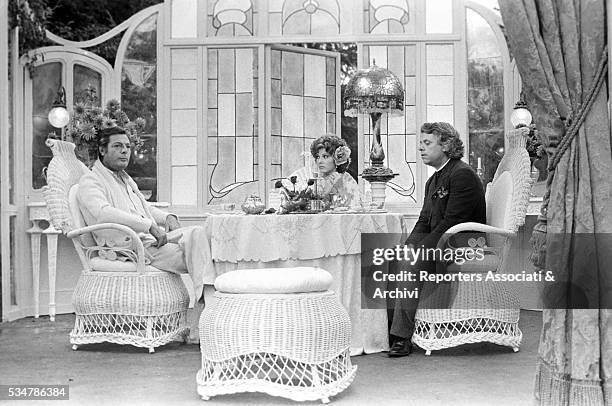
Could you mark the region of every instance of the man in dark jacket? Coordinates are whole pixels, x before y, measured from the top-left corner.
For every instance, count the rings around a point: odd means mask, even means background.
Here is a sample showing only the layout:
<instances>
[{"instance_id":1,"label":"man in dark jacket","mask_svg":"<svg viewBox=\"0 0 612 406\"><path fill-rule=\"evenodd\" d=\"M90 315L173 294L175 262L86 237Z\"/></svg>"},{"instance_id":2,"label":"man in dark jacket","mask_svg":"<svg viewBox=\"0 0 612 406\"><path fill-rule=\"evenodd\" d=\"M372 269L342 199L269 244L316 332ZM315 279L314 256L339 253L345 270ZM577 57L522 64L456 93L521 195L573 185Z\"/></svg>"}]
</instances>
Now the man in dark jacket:
<instances>
[{"instance_id":1,"label":"man in dark jacket","mask_svg":"<svg viewBox=\"0 0 612 406\"><path fill-rule=\"evenodd\" d=\"M465 222L486 223L486 211L483 185L473 169L462 161L464 147L458 132L449 123L438 122L422 124L419 151L424 163L436 169L435 174L429 178L426 184L424 202L419 218L406 242L409 248L435 248L441 235L454 225ZM396 300L395 307L390 333L395 336L395 340L388 354L391 357L407 356L412 352L412 346L410 340L414 331L414 318L418 301L414 300ZM436 262L417 261L412 270L436 272ZM423 284L418 279L410 289L419 287ZM400 266L411 266L406 262L402 262Z\"/></svg>"}]
</instances>

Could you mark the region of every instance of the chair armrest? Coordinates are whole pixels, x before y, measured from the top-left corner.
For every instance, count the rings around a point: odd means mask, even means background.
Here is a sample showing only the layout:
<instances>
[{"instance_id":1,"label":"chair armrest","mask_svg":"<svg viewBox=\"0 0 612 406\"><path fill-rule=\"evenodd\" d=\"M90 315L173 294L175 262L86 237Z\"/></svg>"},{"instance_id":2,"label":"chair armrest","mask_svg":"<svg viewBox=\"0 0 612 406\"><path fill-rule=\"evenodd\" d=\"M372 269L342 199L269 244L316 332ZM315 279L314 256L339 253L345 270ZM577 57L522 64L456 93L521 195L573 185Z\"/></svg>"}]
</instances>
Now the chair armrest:
<instances>
[{"instance_id":1,"label":"chair armrest","mask_svg":"<svg viewBox=\"0 0 612 406\"><path fill-rule=\"evenodd\" d=\"M130 228L124 225L112 223L101 223L71 230L65 235L69 238L73 239L83 234L89 233L101 230L107 230L112 229L120 231L128 235L131 239L135 247L137 273L144 273L145 269L145 255L143 243L136 232Z\"/></svg>"},{"instance_id":2,"label":"chair armrest","mask_svg":"<svg viewBox=\"0 0 612 406\"><path fill-rule=\"evenodd\" d=\"M498 234L510 237L517 235L514 232L504 229L480 223L472 222L466 222L455 225L450 228L442 235L437 244L437 248L443 248L450 236L460 232L467 231L485 232L486 233Z\"/></svg>"}]
</instances>

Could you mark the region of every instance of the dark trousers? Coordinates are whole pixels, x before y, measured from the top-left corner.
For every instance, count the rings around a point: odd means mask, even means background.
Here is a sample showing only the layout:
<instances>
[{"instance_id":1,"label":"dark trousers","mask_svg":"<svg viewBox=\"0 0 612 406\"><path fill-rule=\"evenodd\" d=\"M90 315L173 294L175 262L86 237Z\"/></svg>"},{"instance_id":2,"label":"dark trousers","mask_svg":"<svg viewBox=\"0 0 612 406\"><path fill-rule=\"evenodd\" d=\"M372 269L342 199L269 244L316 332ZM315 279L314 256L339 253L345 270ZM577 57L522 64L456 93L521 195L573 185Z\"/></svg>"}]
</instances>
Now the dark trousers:
<instances>
[{"instance_id":1,"label":"dark trousers","mask_svg":"<svg viewBox=\"0 0 612 406\"><path fill-rule=\"evenodd\" d=\"M419 301L418 299L395 299L392 321L390 328L390 334L397 337L405 339L410 339L414 333L415 325L415 316ZM424 283L418 279L419 272L424 270L430 272L435 272L435 262L418 261L413 265L407 262L400 262L395 264L399 271L404 271L413 272L417 277L415 281L394 282L390 289L398 288L401 292L402 290L411 291L418 288L420 294Z\"/></svg>"}]
</instances>

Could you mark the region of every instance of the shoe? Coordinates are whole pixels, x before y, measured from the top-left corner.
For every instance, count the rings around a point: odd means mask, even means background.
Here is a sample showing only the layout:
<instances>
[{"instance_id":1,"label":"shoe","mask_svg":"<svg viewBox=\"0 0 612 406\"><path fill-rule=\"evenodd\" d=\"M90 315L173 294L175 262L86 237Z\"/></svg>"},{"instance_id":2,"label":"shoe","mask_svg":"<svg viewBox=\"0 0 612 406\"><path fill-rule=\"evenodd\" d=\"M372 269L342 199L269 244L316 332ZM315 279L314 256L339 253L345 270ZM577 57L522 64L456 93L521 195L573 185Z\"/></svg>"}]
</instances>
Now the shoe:
<instances>
[{"instance_id":1,"label":"shoe","mask_svg":"<svg viewBox=\"0 0 612 406\"><path fill-rule=\"evenodd\" d=\"M401 340L396 340L390 349L388 353L388 357L402 357L410 355L412 351L412 345L409 339L399 339Z\"/></svg>"}]
</instances>

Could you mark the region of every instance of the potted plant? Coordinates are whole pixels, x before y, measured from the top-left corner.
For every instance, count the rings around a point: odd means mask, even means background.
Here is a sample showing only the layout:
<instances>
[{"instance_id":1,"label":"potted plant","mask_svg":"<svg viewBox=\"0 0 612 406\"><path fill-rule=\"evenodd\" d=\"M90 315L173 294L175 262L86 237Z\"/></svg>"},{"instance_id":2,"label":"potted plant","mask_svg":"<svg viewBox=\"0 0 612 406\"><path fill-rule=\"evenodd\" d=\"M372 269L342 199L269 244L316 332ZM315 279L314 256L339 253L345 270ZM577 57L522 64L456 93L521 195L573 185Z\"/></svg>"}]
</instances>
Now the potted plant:
<instances>
[{"instance_id":1,"label":"potted plant","mask_svg":"<svg viewBox=\"0 0 612 406\"><path fill-rule=\"evenodd\" d=\"M97 137L100 130L116 126L122 127L126 132L136 151L142 146L143 142L140 137L145 127L146 121L142 118L137 118L131 121L125 112L121 110L119 101L113 99L108 101L104 108L98 106L97 101L96 90L92 87L88 87L86 94L85 101L78 102L74 105L71 117L65 131L66 140L75 144L75 152L78 158L90 168L98 157Z\"/></svg>"}]
</instances>

